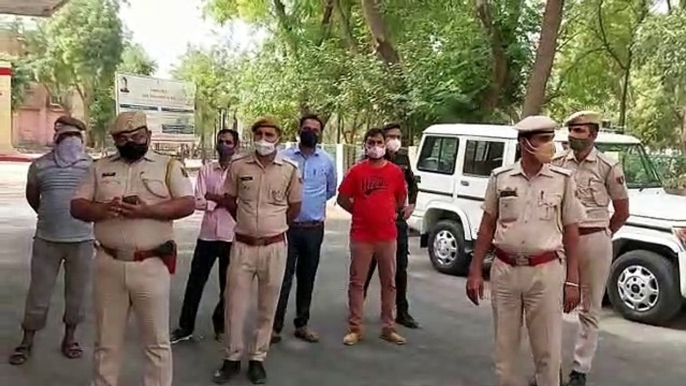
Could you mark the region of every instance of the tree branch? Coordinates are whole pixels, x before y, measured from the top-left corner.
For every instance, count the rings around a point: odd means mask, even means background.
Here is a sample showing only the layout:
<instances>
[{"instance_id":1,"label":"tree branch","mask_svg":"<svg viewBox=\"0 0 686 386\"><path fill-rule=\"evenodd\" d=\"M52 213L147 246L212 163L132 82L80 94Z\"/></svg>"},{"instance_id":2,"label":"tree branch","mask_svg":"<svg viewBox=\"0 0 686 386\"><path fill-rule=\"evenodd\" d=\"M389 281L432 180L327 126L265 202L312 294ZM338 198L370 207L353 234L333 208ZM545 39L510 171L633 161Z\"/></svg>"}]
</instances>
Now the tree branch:
<instances>
[{"instance_id":1,"label":"tree branch","mask_svg":"<svg viewBox=\"0 0 686 386\"><path fill-rule=\"evenodd\" d=\"M331 27L331 20L333 12L334 6L334 0L322 0L324 5L323 20L322 18L320 36L317 42L316 46L321 46L330 33Z\"/></svg>"},{"instance_id":2,"label":"tree branch","mask_svg":"<svg viewBox=\"0 0 686 386\"><path fill-rule=\"evenodd\" d=\"M546 104L550 102L560 96L562 87L567 79L572 74L574 69L589 55L593 53L604 51L606 49L603 47L595 47L597 48L590 49L585 52L577 57L574 61L569 67L565 69L563 76L560 77L553 90L546 99Z\"/></svg>"},{"instance_id":3,"label":"tree branch","mask_svg":"<svg viewBox=\"0 0 686 386\"><path fill-rule=\"evenodd\" d=\"M353 34L350 24L349 17L345 10L341 7L341 0L334 0L334 5L335 9L341 20L342 32L350 50L354 53L358 52L357 42Z\"/></svg>"},{"instance_id":4,"label":"tree branch","mask_svg":"<svg viewBox=\"0 0 686 386\"><path fill-rule=\"evenodd\" d=\"M605 31L602 12L602 7L604 3L604 0L600 0L598 3L598 7L597 11L599 26L600 30L599 37L605 48L617 63L621 69L626 70L626 67L619 57L614 51L610 45Z\"/></svg>"}]
</instances>

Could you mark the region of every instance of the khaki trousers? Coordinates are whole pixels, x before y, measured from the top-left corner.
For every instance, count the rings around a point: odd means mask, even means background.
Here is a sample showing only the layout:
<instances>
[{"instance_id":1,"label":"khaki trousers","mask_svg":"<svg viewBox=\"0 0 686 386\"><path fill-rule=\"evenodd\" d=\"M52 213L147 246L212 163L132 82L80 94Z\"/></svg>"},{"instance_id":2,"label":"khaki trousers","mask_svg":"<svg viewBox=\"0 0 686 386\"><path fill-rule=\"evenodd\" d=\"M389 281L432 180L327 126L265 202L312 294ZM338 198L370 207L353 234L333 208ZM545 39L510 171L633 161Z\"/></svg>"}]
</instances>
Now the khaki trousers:
<instances>
[{"instance_id":1,"label":"khaki trousers","mask_svg":"<svg viewBox=\"0 0 686 386\"><path fill-rule=\"evenodd\" d=\"M377 261L379 269L379 276L381 284L381 316L384 332L396 331L393 313L396 297L395 277L396 265L396 240L376 242L363 242L350 240L350 246L351 256L348 291L349 301L349 331L363 334L364 289L373 258Z\"/></svg>"},{"instance_id":2,"label":"khaki trousers","mask_svg":"<svg viewBox=\"0 0 686 386\"><path fill-rule=\"evenodd\" d=\"M612 247L610 231L603 231L581 236L578 248L580 278L581 300L579 311L579 324L574 353L574 358L572 370L586 374L591 371L591 364L597 348L598 337L599 315L601 309L607 281L612 261Z\"/></svg>"},{"instance_id":3,"label":"khaki trousers","mask_svg":"<svg viewBox=\"0 0 686 386\"><path fill-rule=\"evenodd\" d=\"M96 325L96 332L94 356L95 373L93 386L118 386L119 373L123 357L123 347L127 323L131 310L136 316L145 355L144 386L172 386L172 353L169 338L169 304L170 274L161 260L157 258L150 258L140 262L126 262L115 260L101 250L97 250L96 257L94 289Z\"/></svg>"},{"instance_id":4,"label":"khaki trousers","mask_svg":"<svg viewBox=\"0 0 686 386\"><path fill-rule=\"evenodd\" d=\"M61 265L64 264L64 285L65 307L62 321L69 326L77 326L83 319L83 307L91 278L94 249L92 241L68 243L47 241L36 237L33 243L31 263L31 281L26 301L24 321L21 328L28 331L37 331L45 328L51 298Z\"/></svg>"},{"instance_id":5,"label":"khaki trousers","mask_svg":"<svg viewBox=\"0 0 686 386\"><path fill-rule=\"evenodd\" d=\"M225 312L226 334L226 341L225 359L232 361L240 361L244 350L244 325L251 298L252 287L256 276L258 281L257 318L253 339L249 347L249 360L264 361L269 349L274 318L286 265L287 251L287 245L284 241L265 246L250 246L235 240L231 250L231 258L227 274L227 287L225 295L226 308Z\"/></svg>"},{"instance_id":6,"label":"khaki trousers","mask_svg":"<svg viewBox=\"0 0 686 386\"><path fill-rule=\"evenodd\" d=\"M522 323L525 317L536 370L536 378L538 386L558 386L561 355L563 286L566 275L564 265L558 260L553 261L533 267L512 267L496 258L491 269L491 292L495 331L495 360L499 386L519 386L521 376L517 373L520 350Z\"/></svg>"}]
</instances>

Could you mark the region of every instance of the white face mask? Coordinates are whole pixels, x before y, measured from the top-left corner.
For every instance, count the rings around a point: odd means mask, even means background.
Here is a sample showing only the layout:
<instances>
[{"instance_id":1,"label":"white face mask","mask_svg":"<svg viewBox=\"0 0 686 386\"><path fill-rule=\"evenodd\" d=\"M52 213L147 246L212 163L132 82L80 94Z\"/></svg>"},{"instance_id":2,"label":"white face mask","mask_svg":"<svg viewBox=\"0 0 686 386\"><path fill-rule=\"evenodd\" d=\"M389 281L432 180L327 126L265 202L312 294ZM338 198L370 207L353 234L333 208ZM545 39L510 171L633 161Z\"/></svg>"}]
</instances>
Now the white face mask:
<instances>
[{"instance_id":1,"label":"white face mask","mask_svg":"<svg viewBox=\"0 0 686 386\"><path fill-rule=\"evenodd\" d=\"M366 153L369 158L373 160L377 160L382 158L385 155L386 151L386 147L384 146L373 146L371 147L366 147Z\"/></svg>"},{"instance_id":2,"label":"white face mask","mask_svg":"<svg viewBox=\"0 0 686 386\"><path fill-rule=\"evenodd\" d=\"M83 143L81 137L70 136L62 139L55 147L55 158L58 166L63 167L70 166L84 157Z\"/></svg>"},{"instance_id":3,"label":"white face mask","mask_svg":"<svg viewBox=\"0 0 686 386\"><path fill-rule=\"evenodd\" d=\"M267 156L275 152L276 150L276 143L274 143L264 140L260 140L258 141L254 141L253 144L256 151L259 155L263 156Z\"/></svg>"},{"instance_id":4,"label":"white face mask","mask_svg":"<svg viewBox=\"0 0 686 386\"><path fill-rule=\"evenodd\" d=\"M400 149L402 144L400 139L394 138L387 140L386 146L388 150L392 152L396 152Z\"/></svg>"}]
</instances>

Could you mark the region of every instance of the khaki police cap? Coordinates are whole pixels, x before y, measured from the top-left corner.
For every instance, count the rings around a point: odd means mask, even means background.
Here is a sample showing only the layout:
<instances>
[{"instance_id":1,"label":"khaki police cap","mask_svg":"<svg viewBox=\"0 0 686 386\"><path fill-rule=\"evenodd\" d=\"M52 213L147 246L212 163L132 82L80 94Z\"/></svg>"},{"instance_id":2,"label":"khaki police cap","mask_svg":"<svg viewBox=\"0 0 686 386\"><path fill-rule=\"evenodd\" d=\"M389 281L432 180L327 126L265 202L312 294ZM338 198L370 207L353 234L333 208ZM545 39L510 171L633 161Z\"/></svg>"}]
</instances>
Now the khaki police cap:
<instances>
[{"instance_id":1,"label":"khaki police cap","mask_svg":"<svg viewBox=\"0 0 686 386\"><path fill-rule=\"evenodd\" d=\"M535 133L552 133L558 128L558 124L552 119L546 116L528 116L520 121L514 125L514 129L518 131L520 134Z\"/></svg>"},{"instance_id":2,"label":"khaki police cap","mask_svg":"<svg viewBox=\"0 0 686 386\"><path fill-rule=\"evenodd\" d=\"M118 115L110 129L110 134L115 135L120 133L129 132L139 129L143 127L147 127L147 121L146 116L143 112L139 111L130 111L128 112L123 112Z\"/></svg>"},{"instance_id":3,"label":"khaki police cap","mask_svg":"<svg viewBox=\"0 0 686 386\"><path fill-rule=\"evenodd\" d=\"M602 116L598 112L588 111L580 111L573 114L566 119L564 123L565 126L573 125L577 125L592 124L601 125Z\"/></svg>"},{"instance_id":4,"label":"khaki police cap","mask_svg":"<svg viewBox=\"0 0 686 386\"><path fill-rule=\"evenodd\" d=\"M86 125L81 121L75 118L66 115L58 118L55 122L54 130L56 135L68 133L81 133L86 130Z\"/></svg>"}]
</instances>

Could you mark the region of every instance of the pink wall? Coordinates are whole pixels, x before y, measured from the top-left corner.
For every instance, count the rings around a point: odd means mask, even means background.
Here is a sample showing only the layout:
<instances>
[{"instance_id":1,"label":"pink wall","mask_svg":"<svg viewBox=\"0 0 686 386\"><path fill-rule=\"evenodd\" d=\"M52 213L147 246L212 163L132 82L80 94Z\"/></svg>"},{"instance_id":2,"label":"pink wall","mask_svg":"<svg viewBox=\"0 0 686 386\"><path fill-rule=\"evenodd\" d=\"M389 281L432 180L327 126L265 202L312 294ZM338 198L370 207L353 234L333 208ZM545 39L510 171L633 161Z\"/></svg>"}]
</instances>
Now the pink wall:
<instances>
[{"instance_id":1,"label":"pink wall","mask_svg":"<svg viewBox=\"0 0 686 386\"><path fill-rule=\"evenodd\" d=\"M49 103L49 97L47 91L41 86L33 84L26 94L23 103L17 110L14 115L13 124L13 143L15 147L24 148L39 148L52 144L54 122L58 117L66 113L60 106Z\"/></svg>"}]
</instances>

